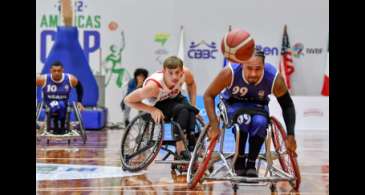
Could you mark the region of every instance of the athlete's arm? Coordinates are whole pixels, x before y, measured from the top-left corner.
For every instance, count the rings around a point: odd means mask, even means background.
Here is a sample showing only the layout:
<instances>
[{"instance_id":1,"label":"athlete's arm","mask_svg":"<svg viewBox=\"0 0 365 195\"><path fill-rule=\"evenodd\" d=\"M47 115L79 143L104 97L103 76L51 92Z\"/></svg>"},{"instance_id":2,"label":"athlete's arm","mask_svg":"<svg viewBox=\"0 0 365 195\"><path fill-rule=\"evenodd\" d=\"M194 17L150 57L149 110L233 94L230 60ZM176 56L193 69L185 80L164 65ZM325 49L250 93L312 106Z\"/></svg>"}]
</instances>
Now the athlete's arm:
<instances>
[{"instance_id":1,"label":"athlete's arm","mask_svg":"<svg viewBox=\"0 0 365 195\"><path fill-rule=\"evenodd\" d=\"M291 152L295 152L296 148L296 142L294 136L294 130L296 118L295 107L288 90L284 80L282 76L279 74L276 79L274 83L273 93L276 97L281 107L283 116L287 131L288 137L287 135L286 145L289 151Z\"/></svg>"},{"instance_id":2,"label":"athlete's arm","mask_svg":"<svg viewBox=\"0 0 365 195\"><path fill-rule=\"evenodd\" d=\"M220 71L220 72L215 78L211 84L209 85L204 94L204 103L205 107L209 120L209 125L210 125L212 129L208 132L210 138L214 137L219 134L218 119L215 112L215 105L214 100L217 95L225 88L229 86L231 84L232 76L232 72L229 67L227 67Z\"/></svg>"},{"instance_id":3,"label":"athlete's arm","mask_svg":"<svg viewBox=\"0 0 365 195\"><path fill-rule=\"evenodd\" d=\"M281 75L278 75L276 80L275 80L273 92L277 99L281 107L283 113L283 117L286 125L288 135L293 135L294 137L294 129L296 116L294 104L292 100L290 95L283 78Z\"/></svg>"},{"instance_id":4,"label":"athlete's arm","mask_svg":"<svg viewBox=\"0 0 365 195\"><path fill-rule=\"evenodd\" d=\"M82 104L83 95L84 89L83 91L83 87L80 81L74 76L70 74L69 79L70 79L71 87L76 88L77 98L77 103L80 110L80 111L84 110L84 108Z\"/></svg>"},{"instance_id":5,"label":"athlete's arm","mask_svg":"<svg viewBox=\"0 0 365 195\"><path fill-rule=\"evenodd\" d=\"M152 106L143 103L142 101L143 99L152 98L156 98L159 94L159 88L156 83L152 82L147 82L146 85L141 88L139 88L135 90L129 94L124 98L124 103L133 108L147 112L151 114L155 122L159 123L164 117L162 112L158 109Z\"/></svg>"},{"instance_id":6,"label":"athlete's arm","mask_svg":"<svg viewBox=\"0 0 365 195\"><path fill-rule=\"evenodd\" d=\"M196 106L196 98L197 90L196 85L193 74L192 73L189 69L185 68L184 67L185 80L187 87L189 97L191 105Z\"/></svg>"}]
</instances>

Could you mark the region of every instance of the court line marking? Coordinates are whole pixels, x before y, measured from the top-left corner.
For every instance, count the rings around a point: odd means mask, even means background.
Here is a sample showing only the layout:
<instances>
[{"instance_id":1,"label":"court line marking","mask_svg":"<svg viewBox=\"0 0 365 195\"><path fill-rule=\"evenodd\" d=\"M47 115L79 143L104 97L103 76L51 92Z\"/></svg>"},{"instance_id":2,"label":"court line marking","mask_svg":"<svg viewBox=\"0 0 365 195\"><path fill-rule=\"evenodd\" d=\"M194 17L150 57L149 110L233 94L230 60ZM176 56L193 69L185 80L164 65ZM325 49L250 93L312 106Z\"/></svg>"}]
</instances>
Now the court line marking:
<instances>
[{"instance_id":1,"label":"court line marking","mask_svg":"<svg viewBox=\"0 0 365 195\"><path fill-rule=\"evenodd\" d=\"M163 193L170 192L176 193L180 192L181 193L196 193L207 192L204 190L184 190L186 191L170 190L157 189L145 190L131 189L123 190L125 189L122 189L118 190L72 190L75 192L90 192L88 191L97 192L108 192L112 191L119 192L159 192ZM319 192L299 192L299 194L304 195L328 195L327 193L323 192L317 193ZM36 191L45 192L50 191L52 192L67 191L69 190L38 190ZM215 190L210 193L215 194L221 194L222 192L226 192L226 190L219 191L215 189ZM248 189L244 189L244 191L262 192L265 190L258 190ZM280 191L280 194L290 194L290 192L284 192Z\"/></svg>"}]
</instances>

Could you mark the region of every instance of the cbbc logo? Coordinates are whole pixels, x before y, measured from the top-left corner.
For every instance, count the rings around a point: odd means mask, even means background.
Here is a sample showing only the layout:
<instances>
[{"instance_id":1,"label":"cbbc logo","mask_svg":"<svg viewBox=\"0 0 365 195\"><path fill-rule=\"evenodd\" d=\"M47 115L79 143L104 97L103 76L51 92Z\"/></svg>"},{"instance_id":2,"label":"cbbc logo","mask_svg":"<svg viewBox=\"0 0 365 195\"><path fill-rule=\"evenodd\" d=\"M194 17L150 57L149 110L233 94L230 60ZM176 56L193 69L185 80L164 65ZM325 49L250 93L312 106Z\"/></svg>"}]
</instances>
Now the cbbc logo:
<instances>
[{"instance_id":1,"label":"cbbc logo","mask_svg":"<svg viewBox=\"0 0 365 195\"><path fill-rule=\"evenodd\" d=\"M196 44L194 43L196 42L191 42L190 47L190 48L188 51L188 57L191 59L216 59L216 52L218 51L216 47L216 43L212 41L210 44L209 44L203 40Z\"/></svg>"},{"instance_id":2,"label":"cbbc logo","mask_svg":"<svg viewBox=\"0 0 365 195\"><path fill-rule=\"evenodd\" d=\"M265 56L269 56L270 55L275 56L279 55L280 51L279 53L279 48L277 47L271 47L259 45L256 45L256 49L260 50L260 51L264 52Z\"/></svg>"}]
</instances>

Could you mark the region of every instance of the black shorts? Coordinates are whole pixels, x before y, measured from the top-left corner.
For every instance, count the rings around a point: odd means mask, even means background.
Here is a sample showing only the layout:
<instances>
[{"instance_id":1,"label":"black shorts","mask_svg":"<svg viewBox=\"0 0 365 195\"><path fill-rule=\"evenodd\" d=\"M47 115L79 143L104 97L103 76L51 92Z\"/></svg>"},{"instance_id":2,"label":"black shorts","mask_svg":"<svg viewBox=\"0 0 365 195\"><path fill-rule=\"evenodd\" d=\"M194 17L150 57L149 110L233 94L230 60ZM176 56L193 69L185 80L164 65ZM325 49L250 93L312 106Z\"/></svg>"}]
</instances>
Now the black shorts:
<instances>
[{"instance_id":1,"label":"black shorts","mask_svg":"<svg viewBox=\"0 0 365 195\"><path fill-rule=\"evenodd\" d=\"M186 97L180 94L173 98L169 98L165 100L158 102L155 105L155 107L161 110L165 117L165 121L166 119L168 120L172 118L176 114L177 114L175 110L176 110L177 106L183 106L181 105L187 106L188 109L192 111L196 113L196 114L199 113L199 110L198 110L189 103Z\"/></svg>"}]
</instances>

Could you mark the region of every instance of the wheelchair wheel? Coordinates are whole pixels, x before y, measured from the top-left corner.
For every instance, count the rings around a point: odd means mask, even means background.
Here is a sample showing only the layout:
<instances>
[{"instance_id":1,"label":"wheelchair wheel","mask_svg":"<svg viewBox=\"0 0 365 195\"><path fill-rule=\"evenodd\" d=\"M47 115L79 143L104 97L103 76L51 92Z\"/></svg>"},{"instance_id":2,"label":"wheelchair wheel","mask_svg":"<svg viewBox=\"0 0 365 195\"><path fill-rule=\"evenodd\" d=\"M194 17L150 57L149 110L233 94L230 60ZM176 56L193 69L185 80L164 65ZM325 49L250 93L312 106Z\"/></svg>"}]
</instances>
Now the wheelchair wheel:
<instances>
[{"instance_id":1,"label":"wheelchair wheel","mask_svg":"<svg viewBox=\"0 0 365 195\"><path fill-rule=\"evenodd\" d=\"M147 167L151 164L157 155L161 147L163 139L163 123L159 124L156 124L148 113L143 113L134 118L129 125L128 125L122 138L121 147L121 160L123 169L134 172L139 171Z\"/></svg>"},{"instance_id":2,"label":"wheelchair wheel","mask_svg":"<svg viewBox=\"0 0 365 195\"><path fill-rule=\"evenodd\" d=\"M205 123L203 118L199 115L200 116L196 117L196 129L197 127L200 131L199 134L205 126Z\"/></svg>"},{"instance_id":3,"label":"wheelchair wheel","mask_svg":"<svg viewBox=\"0 0 365 195\"><path fill-rule=\"evenodd\" d=\"M73 102L73 108L76 115L77 120L78 118L79 124L79 128L77 128L78 133L80 134L84 145L85 143L86 145L87 137L83 123L82 116L75 102ZM68 125L70 129L71 126L70 121L68 121Z\"/></svg>"},{"instance_id":4,"label":"wheelchair wheel","mask_svg":"<svg viewBox=\"0 0 365 195\"><path fill-rule=\"evenodd\" d=\"M271 122L273 138L273 142L275 149L275 150L279 156L279 161L282 168L282 169L290 175L295 177L295 178L294 182L290 182L290 183L293 188L293 189L298 190L300 186L301 181L301 177L299 168L298 163L296 157L291 154L288 153L285 145L286 133L283 127L279 121L275 118L271 116Z\"/></svg>"},{"instance_id":5,"label":"wheelchair wheel","mask_svg":"<svg viewBox=\"0 0 365 195\"><path fill-rule=\"evenodd\" d=\"M218 136L212 139L213 140L208 140L207 131L208 133L208 128L204 128L199 137L193 152L191 160L190 159L187 175L187 182L190 189L194 189L196 185L200 182L206 171L213 152L218 139Z\"/></svg>"}]
</instances>

